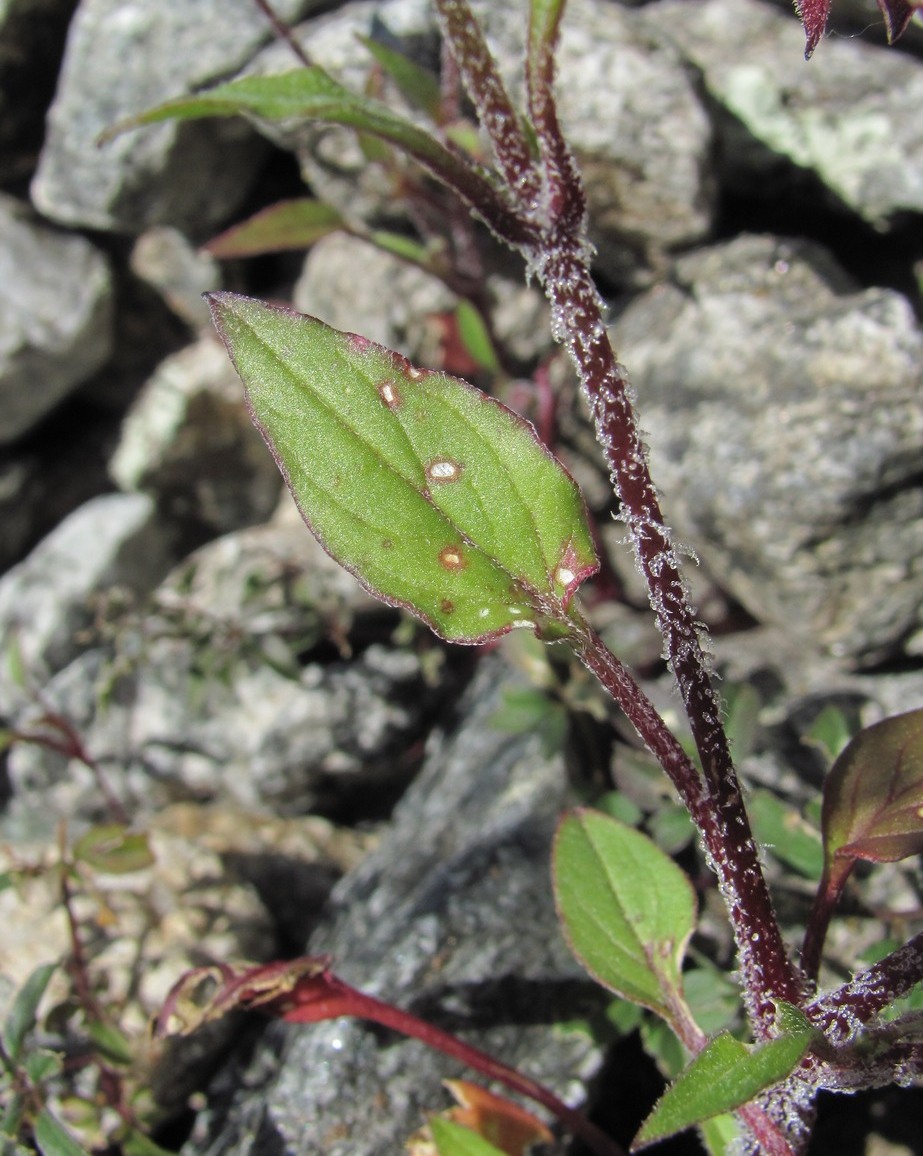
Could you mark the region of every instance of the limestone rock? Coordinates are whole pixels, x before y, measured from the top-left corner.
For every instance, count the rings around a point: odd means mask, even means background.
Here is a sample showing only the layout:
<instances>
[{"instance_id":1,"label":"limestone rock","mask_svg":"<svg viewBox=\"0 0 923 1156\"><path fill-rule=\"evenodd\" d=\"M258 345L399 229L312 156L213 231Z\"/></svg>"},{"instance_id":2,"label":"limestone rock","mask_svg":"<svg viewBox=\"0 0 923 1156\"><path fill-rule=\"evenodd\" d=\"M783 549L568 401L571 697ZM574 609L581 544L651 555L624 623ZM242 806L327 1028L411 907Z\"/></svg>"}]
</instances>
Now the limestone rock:
<instances>
[{"instance_id":1,"label":"limestone rock","mask_svg":"<svg viewBox=\"0 0 923 1156\"><path fill-rule=\"evenodd\" d=\"M72 25L57 93L49 115L47 136L32 189L33 200L44 214L62 223L118 232L139 233L150 225L169 224L201 234L224 220L245 197L265 150L255 133L239 118L162 125L127 134L98 149L97 137L118 121L157 104L227 78L272 36L267 20L250 0L167 0L153 5L143 0L82 0ZM279 0L278 13L284 19L297 19L311 7L312 0Z\"/></svg>"},{"instance_id":2,"label":"limestone rock","mask_svg":"<svg viewBox=\"0 0 923 1156\"><path fill-rule=\"evenodd\" d=\"M750 188L790 180L793 166L815 173L831 195L878 229L900 222L904 214L923 210L923 124L907 112L923 99L923 67L910 55L866 42L864 38L827 38L806 68L803 61L804 33L790 13L752 0L709 0L693 6L674 0L662 0L644 10L644 18L674 40L678 49L702 74L706 90L724 111L721 134L723 159L730 181ZM785 158L788 177L781 171L780 158Z\"/></svg>"},{"instance_id":3,"label":"limestone rock","mask_svg":"<svg viewBox=\"0 0 923 1156\"><path fill-rule=\"evenodd\" d=\"M897 651L923 617L923 494L918 483L923 462L923 417L919 404L923 338L907 300L887 289L858 290L819 246L761 236L743 236L727 244L700 251L678 261L674 283L657 288L635 302L614 325L614 340L639 392L641 423L650 435L653 474L664 494L665 513L679 540L695 548L711 572L761 622L774 623L809 645L852 659L872 660Z\"/></svg>"},{"instance_id":4,"label":"limestone rock","mask_svg":"<svg viewBox=\"0 0 923 1156\"><path fill-rule=\"evenodd\" d=\"M165 360L149 380L127 414L110 467L112 477L123 490L152 494L163 514L179 524L190 525L211 536L266 520L275 508L282 483L279 471L249 416L241 383L224 349L213 332L207 331L197 342Z\"/></svg>"},{"instance_id":5,"label":"limestone rock","mask_svg":"<svg viewBox=\"0 0 923 1156\"><path fill-rule=\"evenodd\" d=\"M0 197L0 446L15 441L37 423L64 398L105 363L112 348L112 286L106 257L81 236L66 236L34 221L26 206L6 197Z\"/></svg>"}]
</instances>

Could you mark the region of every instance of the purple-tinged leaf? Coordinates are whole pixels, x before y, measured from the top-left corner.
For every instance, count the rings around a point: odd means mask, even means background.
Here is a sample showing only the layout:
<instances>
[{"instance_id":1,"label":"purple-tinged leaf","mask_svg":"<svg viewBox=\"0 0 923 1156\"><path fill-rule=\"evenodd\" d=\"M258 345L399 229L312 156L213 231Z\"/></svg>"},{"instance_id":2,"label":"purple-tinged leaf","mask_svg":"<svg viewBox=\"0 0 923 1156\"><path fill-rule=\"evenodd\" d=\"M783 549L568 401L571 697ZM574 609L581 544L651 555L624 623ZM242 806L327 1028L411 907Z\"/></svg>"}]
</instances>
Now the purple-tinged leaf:
<instances>
[{"instance_id":1,"label":"purple-tinged leaf","mask_svg":"<svg viewBox=\"0 0 923 1156\"><path fill-rule=\"evenodd\" d=\"M809 59L812 55L824 33L830 9L831 0L795 0L796 11L802 22L806 37L805 58Z\"/></svg>"},{"instance_id":2,"label":"purple-tinged leaf","mask_svg":"<svg viewBox=\"0 0 923 1156\"><path fill-rule=\"evenodd\" d=\"M343 226L343 218L336 209L312 198L300 198L279 202L261 210L247 219L229 228L203 246L211 255L220 258L244 257L273 252L306 249L321 238Z\"/></svg>"},{"instance_id":3,"label":"purple-tinged leaf","mask_svg":"<svg viewBox=\"0 0 923 1156\"><path fill-rule=\"evenodd\" d=\"M415 369L401 356L354 335L337 332L317 320L230 293L209 296L217 327L244 383L255 421L271 449L309 527L324 547L375 595L418 614L440 637L457 642L482 642L522 625L552 637L570 631L569 600L598 565L579 489L522 418L466 383L445 374Z\"/></svg>"},{"instance_id":4,"label":"purple-tinged leaf","mask_svg":"<svg viewBox=\"0 0 923 1156\"><path fill-rule=\"evenodd\" d=\"M923 3L904 0L876 0L885 20L888 42L892 45L902 36L915 11L923 7Z\"/></svg>"},{"instance_id":5,"label":"purple-tinged leaf","mask_svg":"<svg viewBox=\"0 0 923 1156\"><path fill-rule=\"evenodd\" d=\"M923 708L887 719L862 731L852 739L834 763L824 783L822 826L826 860L829 864L834 858L867 860L879 862L900 860L923 851Z\"/></svg>"}]
</instances>

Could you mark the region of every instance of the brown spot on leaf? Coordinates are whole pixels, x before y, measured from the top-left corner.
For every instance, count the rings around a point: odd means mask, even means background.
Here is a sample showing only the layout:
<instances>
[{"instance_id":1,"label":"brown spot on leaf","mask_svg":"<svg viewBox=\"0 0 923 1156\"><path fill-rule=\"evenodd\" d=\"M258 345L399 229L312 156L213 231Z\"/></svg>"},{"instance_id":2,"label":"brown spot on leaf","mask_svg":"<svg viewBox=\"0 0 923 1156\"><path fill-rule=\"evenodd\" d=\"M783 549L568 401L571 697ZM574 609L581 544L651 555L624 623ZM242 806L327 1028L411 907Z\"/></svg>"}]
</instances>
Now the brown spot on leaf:
<instances>
[{"instance_id":1,"label":"brown spot on leaf","mask_svg":"<svg viewBox=\"0 0 923 1156\"><path fill-rule=\"evenodd\" d=\"M460 548L455 546L447 546L442 549L439 554L439 562L446 570L457 571L464 569L467 563Z\"/></svg>"},{"instance_id":2,"label":"brown spot on leaf","mask_svg":"<svg viewBox=\"0 0 923 1156\"><path fill-rule=\"evenodd\" d=\"M440 605L440 609L442 613L448 615L454 613L455 609L455 603L449 599L446 598L441 600Z\"/></svg>"}]
</instances>

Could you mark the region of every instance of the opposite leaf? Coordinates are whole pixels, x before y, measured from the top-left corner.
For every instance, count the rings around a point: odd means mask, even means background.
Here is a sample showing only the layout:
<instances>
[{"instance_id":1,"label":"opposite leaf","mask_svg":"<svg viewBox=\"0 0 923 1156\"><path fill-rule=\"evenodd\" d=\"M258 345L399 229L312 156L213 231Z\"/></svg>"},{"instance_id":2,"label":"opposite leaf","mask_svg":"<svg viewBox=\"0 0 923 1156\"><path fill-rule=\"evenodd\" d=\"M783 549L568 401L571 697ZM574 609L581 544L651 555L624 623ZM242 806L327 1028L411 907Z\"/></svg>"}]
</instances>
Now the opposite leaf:
<instances>
[{"instance_id":1,"label":"opposite leaf","mask_svg":"<svg viewBox=\"0 0 923 1156\"><path fill-rule=\"evenodd\" d=\"M576 810L565 817L557 832L554 854L554 888L559 913L572 950L595 978L622 997L648 1007L671 1023L682 996L681 968L685 947L695 925L696 910L693 889L683 872L646 836L605 815L588 810Z\"/></svg>"},{"instance_id":2,"label":"opposite leaf","mask_svg":"<svg viewBox=\"0 0 923 1156\"><path fill-rule=\"evenodd\" d=\"M632 1152L701 1122L745 1105L763 1090L780 1082L789 1075L801 1059L811 1042L815 1032L804 1015L791 1005L783 1005L785 1031L779 1036L751 1050L727 1032L722 1033L709 1042L676 1079L661 1098L635 1138Z\"/></svg>"},{"instance_id":3,"label":"opposite leaf","mask_svg":"<svg viewBox=\"0 0 923 1156\"><path fill-rule=\"evenodd\" d=\"M567 632L567 605L580 583L598 566L580 495L573 480L537 439L531 425L505 407L461 381L443 374L414 369L403 357L354 335L341 333L314 319L230 293L209 296L216 325L243 380L254 419L271 449L307 523L324 547L378 597L415 612L446 640L477 643L524 625L543 633Z\"/></svg>"},{"instance_id":4,"label":"opposite leaf","mask_svg":"<svg viewBox=\"0 0 923 1156\"><path fill-rule=\"evenodd\" d=\"M879 862L899 860L923 851L923 708L887 719L862 731L853 738L834 763L824 783L822 822L825 855L828 866L836 858L869 860Z\"/></svg>"}]
</instances>

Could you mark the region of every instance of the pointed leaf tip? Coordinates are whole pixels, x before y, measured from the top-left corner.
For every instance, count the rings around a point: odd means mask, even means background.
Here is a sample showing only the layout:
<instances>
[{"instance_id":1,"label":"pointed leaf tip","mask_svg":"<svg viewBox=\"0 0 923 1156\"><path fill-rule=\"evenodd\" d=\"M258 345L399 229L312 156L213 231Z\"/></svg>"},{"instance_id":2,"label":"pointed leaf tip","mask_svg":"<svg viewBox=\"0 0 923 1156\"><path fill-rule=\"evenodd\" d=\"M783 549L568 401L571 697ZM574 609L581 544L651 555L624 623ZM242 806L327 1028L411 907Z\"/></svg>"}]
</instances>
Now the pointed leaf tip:
<instances>
[{"instance_id":1,"label":"pointed leaf tip","mask_svg":"<svg viewBox=\"0 0 923 1156\"><path fill-rule=\"evenodd\" d=\"M821 39L825 30L830 8L831 0L795 0L796 11L802 22L806 36L805 59L810 59Z\"/></svg>"},{"instance_id":2,"label":"pointed leaf tip","mask_svg":"<svg viewBox=\"0 0 923 1156\"><path fill-rule=\"evenodd\" d=\"M446 640L481 642L521 625L549 633L568 629L568 606L577 588L598 566L579 489L524 419L466 383L445 374L415 369L404 357L355 335L337 332L314 318L222 291L207 296L217 328L244 383L253 418L274 455L309 527L324 547L377 597L415 612Z\"/></svg>"}]
</instances>

